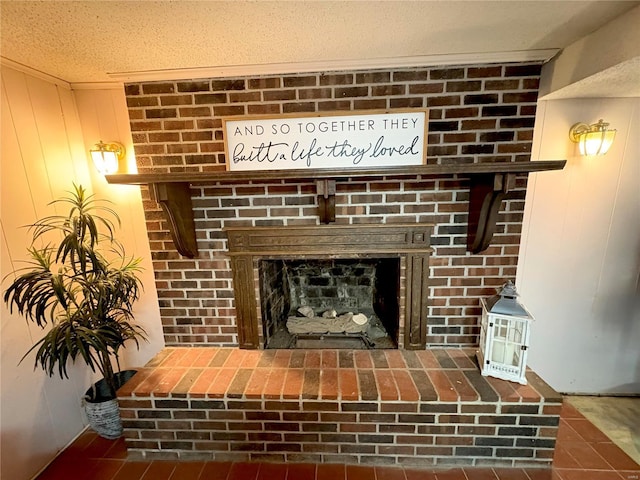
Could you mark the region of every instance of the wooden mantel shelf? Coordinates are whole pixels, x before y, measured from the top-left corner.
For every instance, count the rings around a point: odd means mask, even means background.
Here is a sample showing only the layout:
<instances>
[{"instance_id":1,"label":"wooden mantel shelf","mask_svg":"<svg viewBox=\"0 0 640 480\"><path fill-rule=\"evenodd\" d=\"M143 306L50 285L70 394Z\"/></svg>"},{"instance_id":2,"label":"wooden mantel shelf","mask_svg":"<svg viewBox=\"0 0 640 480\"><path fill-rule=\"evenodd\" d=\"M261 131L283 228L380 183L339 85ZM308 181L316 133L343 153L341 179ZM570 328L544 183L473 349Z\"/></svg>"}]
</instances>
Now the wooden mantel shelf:
<instances>
[{"instance_id":1,"label":"wooden mantel shelf","mask_svg":"<svg viewBox=\"0 0 640 480\"><path fill-rule=\"evenodd\" d=\"M489 163L385 167L373 169L365 168L335 169L305 169L266 171L227 171L224 165L220 165L218 170L207 172L128 174L106 175L108 183L121 184L182 183L236 182L241 181L257 181L291 179L307 180L361 178L386 176L451 175L459 174L464 175L506 173L526 173L563 169L567 160L555 160L553 161L541 161L502 163Z\"/></svg>"},{"instance_id":2,"label":"wooden mantel shelf","mask_svg":"<svg viewBox=\"0 0 640 480\"><path fill-rule=\"evenodd\" d=\"M354 179L388 176L408 177L425 176L449 176L458 175L470 178L470 191L467 250L477 254L488 247L493 236L501 203L507 193L513 188L516 174L563 169L567 160L505 163L488 163L410 166L403 167L332 169L259 171L228 171L221 165L219 170L204 172L130 174L107 175L107 182L115 184L148 184L156 201L160 203L169 221L173 240L179 253L191 259L198 255L190 189L191 184L221 183L247 181L298 180L311 180L316 183L320 222L325 223L335 222L335 204L336 182Z\"/></svg>"}]
</instances>

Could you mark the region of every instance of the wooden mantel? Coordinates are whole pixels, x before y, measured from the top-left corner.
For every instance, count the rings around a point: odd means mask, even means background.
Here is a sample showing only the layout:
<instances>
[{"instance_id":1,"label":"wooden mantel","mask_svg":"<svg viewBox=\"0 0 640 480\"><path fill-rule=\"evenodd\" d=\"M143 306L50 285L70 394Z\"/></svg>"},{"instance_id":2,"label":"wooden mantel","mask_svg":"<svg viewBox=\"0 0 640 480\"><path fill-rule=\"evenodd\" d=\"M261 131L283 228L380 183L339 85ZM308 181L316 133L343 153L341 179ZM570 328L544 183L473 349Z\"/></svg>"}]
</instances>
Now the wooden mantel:
<instances>
[{"instance_id":1,"label":"wooden mantel","mask_svg":"<svg viewBox=\"0 0 640 480\"><path fill-rule=\"evenodd\" d=\"M115 184L148 184L155 199L162 207L169 222L174 243L179 253L192 259L198 255L190 188L191 184L221 183L247 181L300 180L315 181L317 190L319 215L321 223L335 222L335 204L336 182L385 176L413 177L422 176L450 176L457 175L470 178L470 192L467 243L467 250L478 254L489 246L495 230L498 213L503 199L514 186L516 175L552 170L561 170L566 165L566 160L507 163L489 163L411 166L407 167L390 167L371 169L336 169L253 171L227 171L222 164L219 170L206 172L129 174L107 175L107 182Z\"/></svg>"}]
</instances>

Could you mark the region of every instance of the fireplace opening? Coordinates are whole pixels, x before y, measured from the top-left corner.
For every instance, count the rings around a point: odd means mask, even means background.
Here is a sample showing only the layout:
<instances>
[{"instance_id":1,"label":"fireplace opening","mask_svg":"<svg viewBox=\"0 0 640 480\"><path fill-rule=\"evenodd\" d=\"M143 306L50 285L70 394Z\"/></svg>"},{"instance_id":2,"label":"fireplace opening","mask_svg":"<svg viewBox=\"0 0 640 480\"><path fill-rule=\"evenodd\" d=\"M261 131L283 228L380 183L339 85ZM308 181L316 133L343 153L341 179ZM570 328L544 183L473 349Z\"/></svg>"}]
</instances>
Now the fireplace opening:
<instances>
[{"instance_id":1,"label":"fireplace opening","mask_svg":"<svg viewBox=\"0 0 640 480\"><path fill-rule=\"evenodd\" d=\"M258 262L259 283L264 343L264 348L322 348L383 349L398 348L399 316L400 257L378 258L318 259L263 259Z\"/></svg>"}]
</instances>

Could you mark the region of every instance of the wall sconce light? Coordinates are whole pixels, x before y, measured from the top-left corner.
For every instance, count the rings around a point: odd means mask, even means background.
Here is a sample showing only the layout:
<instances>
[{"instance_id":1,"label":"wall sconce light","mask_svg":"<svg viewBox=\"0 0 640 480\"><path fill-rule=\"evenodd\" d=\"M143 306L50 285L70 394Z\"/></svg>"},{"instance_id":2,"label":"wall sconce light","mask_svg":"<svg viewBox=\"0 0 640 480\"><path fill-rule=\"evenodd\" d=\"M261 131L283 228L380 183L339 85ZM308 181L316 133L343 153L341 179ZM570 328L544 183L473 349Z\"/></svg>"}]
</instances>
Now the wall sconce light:
<instances>
[{"instance_id":1,"label":"wall sconce light","mask_svg":"<svg viewBox=\"0 0 640 480\"><path fill-rule=\"evenodd\" d=\"M600 119L598 122L590 125L580 122L573 125L570 130L569 134L570 138L574 143L578 143L581 155L585 156L598 155L602 155L606 154L612 144L617 130L612 129L608 129L609 124Z\"/></svg>"},{"instance_id":2,"label":"wall sconce light","mask_svg":"<svg viewBox=\"0 0 640 480\"><path fill-rule=\"evenodd\" d=\"M97 170L104 175L112 174L118 172L120 165L120 161L124 159L126 151L124 146L118 142L104 143L100 140L90 151L91 156Z\"/></svg>"}]
</instances>

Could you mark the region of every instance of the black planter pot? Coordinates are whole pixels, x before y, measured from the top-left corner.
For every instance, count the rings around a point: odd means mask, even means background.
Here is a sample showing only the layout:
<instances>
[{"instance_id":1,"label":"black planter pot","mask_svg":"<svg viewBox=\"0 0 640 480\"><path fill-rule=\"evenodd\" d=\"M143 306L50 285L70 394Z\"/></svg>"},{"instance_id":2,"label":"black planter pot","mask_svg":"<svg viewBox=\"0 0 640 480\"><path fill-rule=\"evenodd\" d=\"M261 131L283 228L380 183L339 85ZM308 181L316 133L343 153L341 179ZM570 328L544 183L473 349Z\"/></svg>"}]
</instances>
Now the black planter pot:
<instances>
[{"instance_id":1,"label":"black planter pot","mask_svg":"<svg viewBox=\"0 0 640 480\"><path fill-rule=\"evenodd\" d=\"M83 403L90 427L99 435L104 438L111 439L118 439L122 434L122 426L117 399L112 396L105 380L102 379L87 390L83 399ZM115 374L117 387L118 389L136 374L137 370L125 370Z\"/></svg>"}]
</instances>

